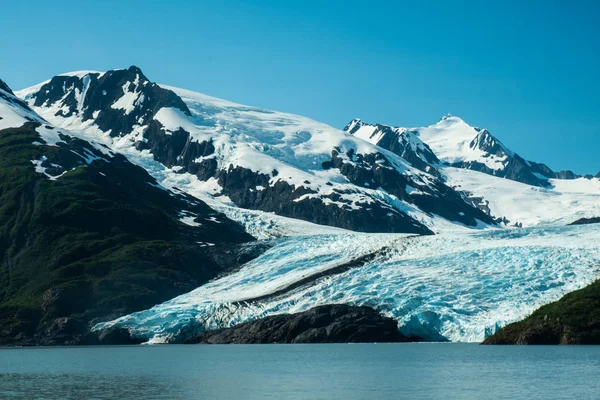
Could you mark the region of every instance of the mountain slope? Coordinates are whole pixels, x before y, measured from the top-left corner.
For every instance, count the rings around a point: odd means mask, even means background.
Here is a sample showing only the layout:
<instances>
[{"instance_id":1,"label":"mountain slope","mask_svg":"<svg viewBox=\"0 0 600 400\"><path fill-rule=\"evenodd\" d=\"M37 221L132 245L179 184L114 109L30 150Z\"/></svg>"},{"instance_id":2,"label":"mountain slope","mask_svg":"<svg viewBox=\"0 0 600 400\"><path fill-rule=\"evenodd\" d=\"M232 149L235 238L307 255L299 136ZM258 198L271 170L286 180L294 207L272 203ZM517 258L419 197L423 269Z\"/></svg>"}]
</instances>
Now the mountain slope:
<instances>
[{"instance_id":1,"label":"mountain slope","mask_svg":"<svg viewBox=\"0 0 600 400\"><path fill-rule=\"evenodd\" d=\"M449 185L467 193L474 199L481 199L482 204L489 209L492 215L502 216L513 225L523 226L548 225L561 225L568 224L580 218L591 218L600 215L600 179L593 179L579 178L573 180L549 179L550 187L544 187L534 186L506 179L467 169L460 168L444 167L443 171Z\"/></svg>"},{"instance_id":2,"label":"mountain slope","mask_svg":"<svg viewBox=\"0 0 600 400\"><path fill-rule=\"evenodd\" d=\"M176 175L185 176L191 186L239 207L270 212L285 216L358 231L385 232L429 233L438 220L474 227L495 223L494 219L479 209L461 193L449 187L435 174L394 153L355 138L328 126L303 117L235 104L196 93L151 83L137 67L103 73L84 72L61 75L41 84L17 93L38 112L56 125L75 131L82 137L92 137L147 164L147 155L170 170L167 181L182 181Z\"/></svg>"},{"instance_id":3,"label":"mountain slope","mask_svg":"<svg viewBox=\"0 0 600 400\"><path fill-rule=\"evenodd\" d=\"M71 344L89 340L90 324L145 308L190 290L251 257L253 249L241 245L254 240L240 226L193 197L171 192L160 186L143 169L128 162L126 158L98 144L70 136L68 132L50 125L13 94L6 84L0 81L0 344Z\"/></svg>"}]
</instances>

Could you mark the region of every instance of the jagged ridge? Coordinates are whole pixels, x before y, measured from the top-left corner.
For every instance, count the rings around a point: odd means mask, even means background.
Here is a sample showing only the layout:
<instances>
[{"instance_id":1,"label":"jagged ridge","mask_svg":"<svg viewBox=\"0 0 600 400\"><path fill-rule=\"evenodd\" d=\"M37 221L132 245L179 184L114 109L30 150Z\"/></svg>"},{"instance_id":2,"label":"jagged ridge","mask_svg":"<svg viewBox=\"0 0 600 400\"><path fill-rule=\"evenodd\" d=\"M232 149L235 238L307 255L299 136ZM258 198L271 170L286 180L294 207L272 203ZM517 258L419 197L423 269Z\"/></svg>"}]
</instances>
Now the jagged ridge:
<instances>
[{"instance_id":1,"label":"jagged ridge","mask_svg":"<svg viewBox=\"0 0 600 400\"><path fill-rule=\"evenodd\" d=\"M554 172L546 165L525 160L507 147L487 130L469 126L460 118L450 115L445 115L437 124L422 128L397 128L379 124L375 125L368 124L356 119L352 121L345 127L345 131L388 149L394 146L399 149L396 154L402 154L406 151L404 143L408 141L418 144L418 149L426 149L418 152L412 151L409 156L413 165L421 165L421 170L424 166L434 169L441 164L478 171L532 185L546 187L551 186L549 178L568 179L575 179L581 177L569 171Z\"/></svg>"}]
</instances>

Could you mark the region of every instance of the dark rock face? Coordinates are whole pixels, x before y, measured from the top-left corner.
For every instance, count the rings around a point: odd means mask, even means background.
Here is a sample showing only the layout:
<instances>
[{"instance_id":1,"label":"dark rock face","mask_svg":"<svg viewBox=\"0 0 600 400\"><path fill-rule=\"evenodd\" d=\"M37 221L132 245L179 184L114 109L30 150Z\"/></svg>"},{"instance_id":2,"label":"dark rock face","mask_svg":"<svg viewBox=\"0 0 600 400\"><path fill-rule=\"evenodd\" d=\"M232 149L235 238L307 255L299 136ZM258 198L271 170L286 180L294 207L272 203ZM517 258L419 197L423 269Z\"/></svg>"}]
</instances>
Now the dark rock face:
<instances>
[{"instance_id":1,"label":"dark rock face","mask_svg":"<svg viewBox=\"0 0 600 400\"><path fill-rule=\"evenodd\" d=\"M487 130L482 129L476 137L470 144L471 148L478 148L490 155L494 155L500 158L506 158L503 169L499 170L491 169L484 164L475 161L471 162L462 162L451 164L455 167L471 169L535 186L548 187L552 185L546 178L569 179L575 179L581 177L568 170L557 172L552 171L549 167L544 164L527 161L515 153L509 151L494 137Z\"/></svg>"},{"instance_id":2,"label":"dark rock face","mask_svg":"<svg viewBox=\"0 0 600 400\"><path fill-rule=\"evenodd\" d=\"M226 195L239 207L261 210L325 225L329 225L362 232L387 232L431 234L429 229L409 216L377 198L371 198L372 202L353 205L349 202L343 206L325 204L329 200L338 203L345 203L342 195L353 192L336 190L332 194L298 200L302 195L314 193L312 189L302 186L294 186L284 181L278 181L270 185L271 176L255 172L239 166L225 170L217 170L216 160L208 158L197 164L188 164L185 168L196 173L200 179L207 179L214 176ZM408 193L407 188L411 185L411 181L395 169L386 157L379 153L363 155L349 152L342 158L339 149L332 151L331 160L322 164L323 169L337 168L354 185L366 188L382 188L387 192L420 208L425 212L434 213L450 220L460 222L469 226L477 225L477 220L492 224L497 223L490 215L476 207L463 196L438 180L425 186L419 187L419 191ZM202 148L212 149L209 144Z\"/></svg>"},{"instance_id":3,"label":"dark rock face","mask_svg":"<svg viewBox=\"0 0 600 400\"><path fill-rule=\"evenodd\" d=\"M532 344L600 344L600 281L597 281L580 290L568 294L556 302L544 306L522 321L508 325L486 339L482 344L517 344L521 345Z\"/></svg>"},{"instance_id":4,"label":"dark rock face","mask_svg":"<svg viewBox=\"0 0 600 400\"><path fill-rule=\"evenodd\" d=\"M4 81L0 79L0 90L2 90L14 96L14 94L10 88Z\"/></svg>"},{"instance_id":5,"label":"dark rock face","mask_svg":"<svg viewBox=\"0 0 600 400\"><path fill-rule=\"evenodd\" d=\"M328 196L316 198L307 198L297 202L296 199L305 194L312 193L311 189L302 186L298 187L291 185L284 181L277 181L273 186L269 185L270 177L238 166L225 171L221 170L215 175L225 194L230 197L235 204L241 207L273 212L279 215L305 220L319 224L334 226L364 232L396 232L426 234L431 234L430 230L403 213L399 212L383 202L378 202L359 204L360 208L352 208L349 202L347 206L326 205L323 201L327 199L338 202L344 202L341 196L344 192L335 192ZM256 190L257 186L264 189Z\"/></svg>"},{"instance_id":6,"label":"dark rock face","mask_svg":"<svg viewBox=\"0 0 600 400\"><path fill-rule=\"evenodd\" d=\"M4 101L8 103L11 103L20 107L26 110L31 111L30 107L23 101L16 97L11 89L4 81L0 80L0 101Z\"/></svg>"},{"instance_id":7,"label":"dark rock face","mask_svg":"<svg viewBox=\"0 0 600 400\"><path fill-rule=\"evenodd\" d=\"M122 328L110 328L100 333L97 338L98 344L105 345L126 345L139 344L143 341L132 338L128 331Z\"/></svg>"},{"instance_id":8,"label":"dark rock face","mask_svg":"<svg viewBox=\"0 0 600 400\"><path fill-rule=\"evenodd\" d=\"M198 164L186 168L197 168L197 175L202 179L208 179L212 172L225 193L237 206L266 211L293 218L301 219L320 224L334 226L364 232L395 232L425 234L432 233L427 227L381 200L372 198L370 203L358 204L359 208L354 207L348 202L346 206L326 205L325 201L330 200L337 203L344 203L342 195L349 192L336 191L328 196L310 197L297 201L302 195L314 193L309 187L293 186L284 181L277 181L273 186L269 183L271 176L255 172L239 166L216 171L216 164L208 163L214 159L209 158ZM407 189L411 185L411 181L395 169L386 157L379 153L365 155L348 152L342 157L338 148L332 151L331 160L323 163L323 169L337 168L354 185L366 188L382 188L388 193L417 206L424 211L470 226L477 226L477 220L491 224L496 223L495 219L477 207L464 196L437 180L414 191L409 193Z\"/></svg>"},{"instance_id":9,"label":"dark rock face","mask_svg":"<svg viewBox=\"0 0 600 400\"><path fill-rule=\"evenodd\" d=\"M570 180L579 178L580 176L569 170L563 170L556 172L553 176L558 179Z\"/></svg>"},{"instance_id":10,"label":"dark rock face","mask_svg":"<svg viewBox=\"0 0 600 400\"><path fill-rule=\"evenodd\" d=\"M153 155L155 159L168 167L178 166L182 167L178 172L188 172L198 176L201 180L206 180L216 174L217 166L216 158L207 157L214 154L215 149L211 141L197 142L192 140L188 132L180 128L176 131L169 134L166 134L161 124L157 121L152 121L144 132L144 137L145 141L136 142L136 148L140 150L148 149Z\"/></svg>"},{"instance_id":11,"label":"dark rock face","mask_svg":"<svg viewBox=\"0 0 600 400\"><path fill-rule=\"evenodd\" d=\"M579 176L568 170L557 172L552 171L549 167L543 164L528 161L505 148L503 144L486 130L482 128L470 144L470 148L477 148L490 155L496 156L500 158L505 158L504 168L500 170L495 170L491 169L484 164L476 162L466 162L456 163L451 166L457 167L471 169L535 186L548 187L551 185L546 178L571 179L577 179Z\"/></svg>"},{"instance_id":12,"label":"dark rock face","mask_svg":"<svg viewBox=\"0 0 600 400\"><path fill-rule=\"evenodd\" d=\"M339 150L333 150L331 161L324 164L324 168L336 168L354 184L363 187L380 187L390 194L415 205L425 212L439 215L449 220L459 222L469 226L477 226L477 219L485 223L495 224L495 220L488 214L476 207L460 194L438 180L433 181L426 185L418 187L418 191L407 191L411 183L405 176L398 172L382 154L378 153L364 155L351 152L346 153L346 157L340 157Z\"/></svg>"},{"instance_id":13,"label":"dark rock face","mask_svg":"<svg viewBox=\"0 0 600 400\"><path fill-rule=\"evenodd\" d=\"M582 218L575 221L569 224L570 225L578 225L591 224L600 223L600 217L593 217L591 218Z\"/></svg>"},{"instance_id":14,"label":"dark rock face","mask_svg":"<svg viewBox=\"0 0 600 400\"><path fill-rule=\"evenodd\" d=\"M498 170L489 168L487 165L474 161L452 163L454 167L470 169L532 185L546 187L550 185L546 178L550 178L554 177L554 172L549 168L542 164L531 163L525 160L517 154L511 152L505 148L503 144L499 141L486 130L482 128L470 144L470 148L477 148L490 155L505 159L504 168ZM540 175L544 177L540 179Z\"/></svg>"},{"instance_id":15,"label":"dark rock face","mask_svg":"<svg viewBox=\"0 0 600 400\"><path fill-rule=\"evenodd\" d=\"M418 340L418 338L409 338L398 332L396 321L388 317L384 317L372 308L343 305L324 305L296 314L286 314L267 317L230 328L204 332L197 336L186 341L185 343L224 344L255 344L278 343L343 343L402 342Z\"/></svg>"},{"instance_id":16,"label":"dark rock face","mask_svg":"<svg viewBox=\"0 0 600 400\"><path fill-rule=\"evenodd\" d=\"M94 119L99 128L105 131L111 131L111 136L119 136L131 133L135 126L140 126L150 123L158 111L165 106L178 109L190 116L190 111L181 98L171 91L163 88L149 81L138 67L133 66L126 70L116 70L107 72L103 74L92 73L82 78L75 76L57 76L52 79L40 89L35 98L34 106L39 107L47 103L52 104L57 103L63 107L55 114L64 117L79 116L85 121ZM131 98L119 105L118 101L125 96ZM130 109L120 108L130 106Z\"/></svg>"}]
</instances>

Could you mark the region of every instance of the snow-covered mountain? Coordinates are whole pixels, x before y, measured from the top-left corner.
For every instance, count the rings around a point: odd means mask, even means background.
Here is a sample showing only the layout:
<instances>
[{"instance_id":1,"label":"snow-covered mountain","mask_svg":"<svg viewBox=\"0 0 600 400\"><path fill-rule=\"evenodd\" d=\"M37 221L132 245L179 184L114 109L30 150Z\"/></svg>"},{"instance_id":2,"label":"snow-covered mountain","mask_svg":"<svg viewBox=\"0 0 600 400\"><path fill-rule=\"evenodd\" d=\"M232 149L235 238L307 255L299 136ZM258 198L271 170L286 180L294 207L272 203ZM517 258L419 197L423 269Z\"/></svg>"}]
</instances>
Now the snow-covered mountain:
<instances>
[{"instance_id":1,"label":"snow-covered mountain","mask_svg":"<svg viewBox=\"0 0 600 400\"><path fill-rule=\"evenodd\" d=\"M540 224L569 223L579 218L592 217L600 212L600 180L591 176L581 177L569 171L554 172L546 165L525 160L484 129L474 128L458 117L447 115L437 123L428 127L412 128L402 128L379 124L369 124L357 119L352 120L344 129L348 133L394 152L410 160L412 164L438 176L442 176L447 184L456 190L466 194L483 209L508 225L529 226Z\"/></svg>"},{"instance_id":2,"label":"snow-covered mountain","mask_svg":"<svg viewBox=\"0 0 600 400\"><path fill-rule=\"evenodd\" d=\"M387 150L324 124L299 116L240 105L184 90L155 84L149 81L138 67L132 67L126 70L100 72L77 72L57 76L46 82L19 92L21 97L45 118L86 138L93 138L104 143L116 151L126 152L134 160L146 154L168 169L167 180L178 181L177 174L194 181L189 191L199 191L243 208L273 212L279 215L357 231L378 232L430 233L440 225L450 225L476 227L495 224L496 220L463 194L449 187L435 169L430 169L397 149ZM435 156L429 152L430 161L436 161Z\"/></svg>"},{"instance_id":3,"label":"snow-covered mountain","mask_svg":"<svg viewBox=\"0 0 600 400\"><path fill-rule=\"evenodd\" d=\"M104 73L87 71L64 74L16 93L44 118L82 138L92 138L121 153L146 169L165 186L178 189L198 197L243 223L259 237L270 227L279 235L297 225L300 220L357 231L426 233L496 225L533 225L541 223L566 223L600 214L598 179L578 176L569 171L554 172L546 165L525 160L484 129L474 128L458 117L447 115L434 125L417 128L398 128L380 124L372 125L355 118L342 131L304 117L236 104L197 93L150 82L138 67ZM277 219L264 211L293 219ZM305 225L308 233L321 228Z\"/></svg>"},{"instance_id":4,"label":"snow-covered mountain","mask_svg":"<svg viewBox=\"0 0 600 400\"><path fill-rule=\"evenodd\" d=\"M354 119L345 127L345 131L379 146L390 149L394 146L402 151L405 146L397 143L413 142L413 148L422 148L426 145L429 152L434 154L444 165L473 170L535 186L550 187L549 179L555 178L564 179L575 179L580 177L570 171L554 172L546 165L525 160L516 153L509 149L498 139L485 129L470 126L460 118L448 114L435 124L427 127L413 128L398 128L379 124L375 125L368 124L358 119ZM424 149L419 156L421 160L433 165L437 162Z\"/></svg>"}]
</instances>

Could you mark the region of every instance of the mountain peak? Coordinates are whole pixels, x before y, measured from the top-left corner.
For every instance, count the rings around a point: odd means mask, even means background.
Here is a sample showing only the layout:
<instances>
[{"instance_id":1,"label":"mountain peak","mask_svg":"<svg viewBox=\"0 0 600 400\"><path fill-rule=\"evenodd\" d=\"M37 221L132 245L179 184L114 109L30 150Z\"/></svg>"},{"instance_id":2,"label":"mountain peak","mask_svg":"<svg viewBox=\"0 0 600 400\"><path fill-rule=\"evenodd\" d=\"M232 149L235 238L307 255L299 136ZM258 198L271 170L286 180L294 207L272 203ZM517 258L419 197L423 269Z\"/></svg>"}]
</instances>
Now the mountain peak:
<instances>
[{"instance_id":1,"label":"mountain peak","mask_svg":"<svg viewBox=\"0 0 600 400\"><path fill-rule=\"evenodd\" d=\"M352 134L361 127L366 124L359 118L355 118L347 124L344 128L343 130L351 134Z\"/></svg>"},{"instance_id":2,"label":"mountain peak","mask_svg":"<svg viewBox=\"0 0 600 400\"><path fill-rule=\"evenodd\" d=\"M14 95L14 94L10 88L4 81L0 79L0 89L3 90L8 93L12 95Z\"/></svg>"},{"instance_id":3,"label":"mountain peak","mask_svg":"<svg viewBox=\"0 0 600 400\"><path fill-rule=\"evenodd\" d=\"M462 123L463 124L468 125L464 120L459 117L453 115L448 113L448 114L444 115L435 125L440 125L445 126Z\"/></svg>"},{"instance_id":4,"label":"mountain peak","mask_svg":"<svg viewBox=\"0 0 600 400\"><path fill-rule=\"evenodd\" d=\"M102 131L106 132L111 131L113 135L123 135L131 133L139 126L150 123L154 118L159 110L163 108L172 108L180 110L185 115L191 115L187 106L183 100L173 92L149 81L138 66L131 66L127 69L110 70L104 73L89 71L79 71L57 76L42 84L33 91L25 90L21 94L27 102L36 107L46 106L53 109L52 113L67 118L78 118L83 121L94 120Z\"/></svg>"},{"instance_id":5,"label":"mountain peak","mask_svg":"<svg viewBox=\"0 0 600 400\"><path fill-rule=\"evenodd\" d=\"M138 67L134 65L131 65L128 69L129 72L132 72L137 73L141 75L143 75L143 74L142 70Z\"/></svg>"}]
</instances>

